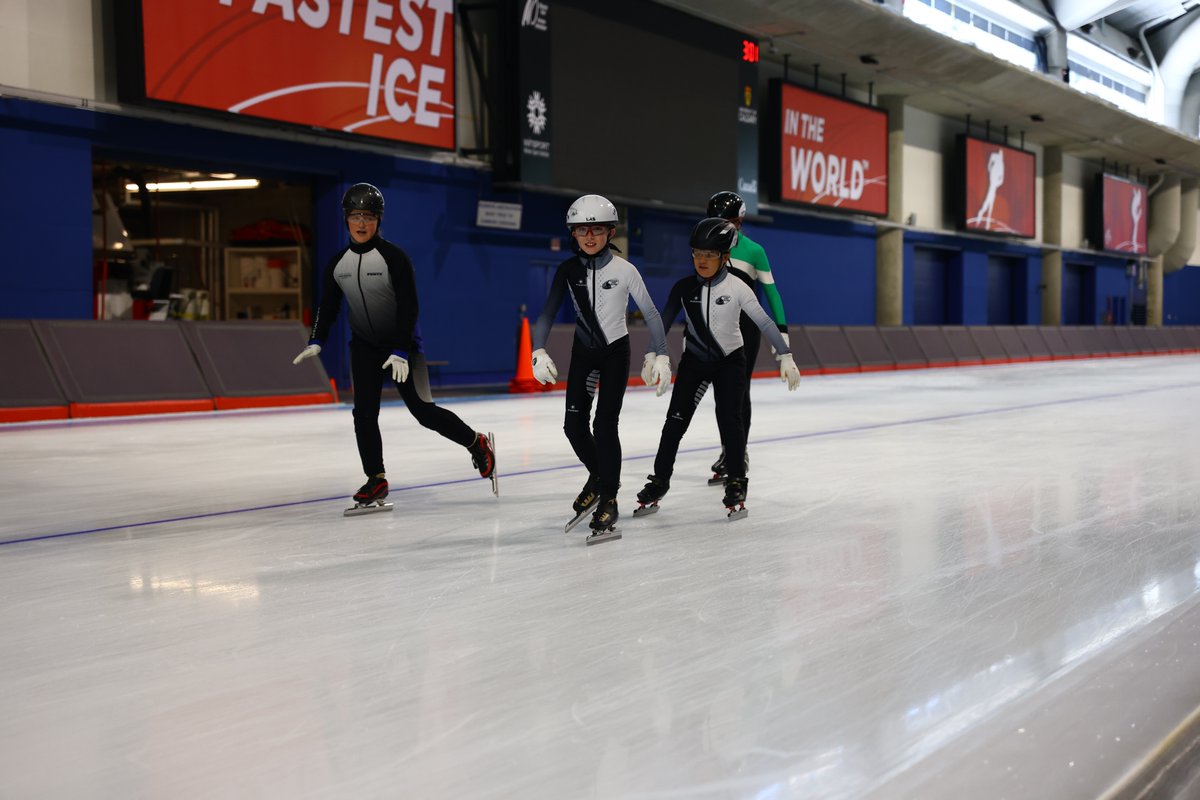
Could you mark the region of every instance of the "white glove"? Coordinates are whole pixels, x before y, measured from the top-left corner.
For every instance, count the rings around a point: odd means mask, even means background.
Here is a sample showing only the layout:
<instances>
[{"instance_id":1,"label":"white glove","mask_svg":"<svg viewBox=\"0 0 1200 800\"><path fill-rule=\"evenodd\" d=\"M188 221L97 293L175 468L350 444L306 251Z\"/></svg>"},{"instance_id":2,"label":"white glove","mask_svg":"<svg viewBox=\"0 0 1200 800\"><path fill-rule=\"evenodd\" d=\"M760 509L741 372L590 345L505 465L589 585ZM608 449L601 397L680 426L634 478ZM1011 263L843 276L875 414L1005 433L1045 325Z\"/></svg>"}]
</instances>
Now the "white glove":
<instances>
[{"instance_id":1,"label":"white glove","mask_svg":"<svg viewBox=\"0 0 1200 800\"><path fill-rule=\"evenodd\" d=\"M539 348L532 353L532 366L535 379L542 384L548 384L556 382L558 371L552 359L544 349Z\"/></svg>"},{"instance_id":2,"label":"white glove","mask_svg":"<svg viewBox=\"0 0 1200 800\"><path fill-rule=\"evenodd\" d=\"M641 371L641 377L645 385L649 386L654 385L654 368L656 355L653 351L646 353Z\"/></svg>"},{"instance_id":3,"label":"white glove","mask_svg":"<svg viewBox=\"0 0 1200 800\"><path fill-rule=\"evenodd\" d=\"M323 350L320 344L310 344L294 358L293 362L294 366L300 364L303 360L317 356Z\"/></svg>"},{"instance_id":4,"label":"white glove","mask_svg":"<svg viewBox=\"0 0 1200 800\"><path fill-rule=\"evenodd\" d=\"M785 331L780 331L780 334L785 344L790 351L790 341L788 333ZM781 356L778 354L773 345L772 344L771 350L777 361L781 361Z\"/></svg>"},{"instance_id":5,"label":"white glove","mask_svg":"<svg viewBox=\"0 0 1200 800\"><path fill-rule=\"evenodd\" d=\"M402 383L406 380L409 374L409 365L407 360L397 355L393 354L386 359L381 368L385 370L390 369L395 382Z\"/></svg>"},{"instance_id":6,"label":"white glove","mask_svg":"<svg viewBox=\"0 0 1200 800\"><path fill-rule=\"evenodd\" d=\"M789 391L794 391L798 388L801 378L800 372L797 366L795 365L793 356L789 353L779 357L780 367L780 374L781 380L787 384Z\"/></svg>"},{"instance_id":7,"label":"white glove","mask_svg":"<svg viewBox=\"0 0 1200 800\"><path fill-rule=\"evenodd\" d=\"M672 375L669 358L667 355L658 355L655 359L652 369L653 384L657 384L656 396L661 396L670 388Z\"/></svg>"}]
</instances>

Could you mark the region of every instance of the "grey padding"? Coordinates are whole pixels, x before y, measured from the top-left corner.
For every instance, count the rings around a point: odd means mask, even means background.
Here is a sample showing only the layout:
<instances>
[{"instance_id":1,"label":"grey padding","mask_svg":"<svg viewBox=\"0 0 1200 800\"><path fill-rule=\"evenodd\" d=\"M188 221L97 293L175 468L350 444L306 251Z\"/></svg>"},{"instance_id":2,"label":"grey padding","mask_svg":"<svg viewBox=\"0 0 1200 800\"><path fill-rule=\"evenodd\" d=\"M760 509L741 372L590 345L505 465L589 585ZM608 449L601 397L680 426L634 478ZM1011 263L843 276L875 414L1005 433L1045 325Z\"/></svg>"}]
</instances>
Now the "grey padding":
<instances>
[{"instance_id":1,"label":"grey padding","mask_svg":"<svg viewBox=\"0 0 1200 800\"><path fill-rule=\"evenodd\" d=\"M852 351L860 365L866 367L893 367L897 363L884 341L879 328L872 326L843 326L842 330Z\"/></svg>"},{"instance_id":2,"label":"grey padding","mask_svg":"<svg viewBox=\"0 0 1200 800\"><path fill-rule=\"evenodd\" d=\"M1156 352L1156 348L1150 336L1149 329L1143 326L1131 326L1127 330L1136 347L1138 352L1142 354L1152 354Z\"/></svg>"},{"instance_id":3,"label":"grey padding","mask_svg":"<svg viewBox=\"0 0 1200 800\"><path fill-rule=\"evenodd\" d=\"M934 326L914 326L912 330L917 341L930 365L947 364L956 364L958 360L950 346L941 328Z\"/></svg>"},{"instance_id":4,"label":"grey padding","mask_svg":"<svg viewBox=\"0 0 1200 800\"><path fill-rule=\"evenodd\" d=\"M1023 343L1031 358L1042 359L1049 357L1051 352L1045 340L1042 336L1039 328L1030 326L1022 326L1016 328L1018 335Z\"/></svg>"},{"instance_id":5,"label":"grey padding","mask_svg":"<svg viewBox=\"0 0 1200 800\"><path fill-rule=\"evenodd\" d=\"M1050 354L1056 358L1060 358L1069 357L1072 353L1061 333L1059 327L1043 326L1038 328L1049 350Z\"/></svg>"},{"instance_id":6,"label":"grey padding","mask_svg":"<svg viewBox=\"0 0 1200 800\"><path fill-rule=\"evenodd\" d=\"M1065 326L1058 329L1064 341L1069 355L1084 356L1095 354L1098 343L1092 336L1090 328L1078 326Z\"/></svg>"},{"instance_id":7,"label":"grey padding","mask_svg":"<svg viewBox=\"0 0 1200 800\"><path fill-rule=\"evenodd\" d=\"M1016 360L1026 360L1030 359L1030 354L1017 328L1012 326L997 326L993 329L1008 358Z\"/></svg>"},{"instance_id":8,"label":"grey padding","mask_svg":"<svg viewBox=\"0 0 1200 800\"><path fill-rule=\"evenodd\" d=\"M56 406L66 406L67 400L55 377L29 320L0 320L0 377L0 407L10 408Z\"/></svg>"},{"instance_id":9,"label":"grey padding","mask_svg":"<svg viewBox=\"0 0 1200 800\"><path fill-rule=\"evenodd\" d=\"M1123 348L1117 336L1117 329L1113 326L1098 326L1094 329L1101 352L1111 355L1119 354L1123 352Z\"/></svg>"},{"instance_id":10,"label":"grey padding","mask_svg":"<svg viewBox=\"0 0 1200 800\"><path fill-rule=\"evenodd\" d=\"M845 335L840 327L832 326L805 326L804 330L812 350L820 364L822 369L857 369L858 361Z\"/></svg>"},{"instance_id":11,"label":"grey padding","mask_svg":"<svg viewBox=\"0 0 1200 800\"><path fill-rule=\"evenodd\" d=\"M308 344L308 330L296 321L202 321L181 323L181 330L194 353L207 386L214 397L251 397L311 394L331 391L329 379L319 358L309 358L296 365L291 362Z\"/></svg>"},{"instance_id":12,"label":"grey padding","mask_svg":"<svg viewBox=\"0 0 1200 800\"><path fill-rule=\"evenodd\" d=\"M171 400L211 399L210 393L178 322L39 320L32 324L68 401L75 403L102 403Z\"/></svg>"},{"instance_id":13,"label":"grey padding","mask_svg":"<svg viewBox=\"0 0 1200 800\"><path fill-rule=\"evenodd\" d=\"M973 340L980 355L985 362L991 362L1008 361L1008 356L995 329L991 326L971 326L968 331Z\"/></svg>"},{"instance_id":14,"label":"grey padding","mask_svg":"<svg viewBox=\"0 0 1200 800\"><path fill-rule=\"evenodd\" d=\"M960 326L942 326L942 332L956 360L960 363L981 362L983 358L968 329Z\"/></svg>"},{"instance_id":15,"label":"grey padding","mask_svg":"<svg viewBox=\"0 0 1200 800\"><path fill-rule=\"evenodd\" d=\"M894 362L899 366L905 366L928 365L928 360L925 356L911 328L902 326L887 326L878 328L880 335L888 349Z\"/></svg>"},{"instance_id":16,"label":"grey padding","mask_svg":"<svg viewBox=\"0 0 1200 800\"><path fill-rule=\"evenodd\" d=\"M1172 349L1172 345L1164 329L1157 327L1146 327L1146 331L1153 348L1156 353L1168 353Z\"/></svg>"},{"instance_id":17,"label":"grey padding","mask_svg":"<svg viewBox=\"0 0 1200 800\"><path fill-rule=\"evenodd\" d=\"M803 326L789 326L790 347L796 366L803 372L818 372L821 366Z\"/></svg>"},{"instance_id":18,"label":"grey padding","mask_svg":"<svg viewBox=\"0 0 1200 800\"><path fill-rule=\"evenodd\" d=\"M1178 350L1185 350L1192 349L1192 345L1186 331L1182 327L1176 326L1171 326L1163 329L1173 349Z\"/></svg>"},{"instance_id":19,"label":"grey padding","mask_svg":"<svg viewBox=\"0 0 1200 800\"><path fill-rule=\"evenodd\" d=\"M1118 348L1117 352L1128 354L1135 354L1139 353L1140 349L1133 338L1128 327L1116 327L1113 332L1118 344Z\"/></svg>"}]
</instances>

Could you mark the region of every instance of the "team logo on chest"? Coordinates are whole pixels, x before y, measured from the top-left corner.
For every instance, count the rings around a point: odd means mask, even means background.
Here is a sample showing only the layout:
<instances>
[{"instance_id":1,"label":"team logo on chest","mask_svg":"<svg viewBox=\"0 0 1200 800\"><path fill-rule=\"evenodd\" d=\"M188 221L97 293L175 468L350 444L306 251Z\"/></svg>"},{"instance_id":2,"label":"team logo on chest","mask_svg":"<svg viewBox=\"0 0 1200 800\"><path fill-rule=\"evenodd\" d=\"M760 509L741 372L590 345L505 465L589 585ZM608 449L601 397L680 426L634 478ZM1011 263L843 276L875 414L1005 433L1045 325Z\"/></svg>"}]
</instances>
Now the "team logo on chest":
<instances>
[{"instance_id":1,"label":"team logo on chest","mask_svg":"<svg viewBox=\"0 0 1200 800\"><path fill-rule=\"evenodd\" d=\"M731 302L732 300L731 296L723 295L716 298L714 302L718 305L724 305Z\"/></svg>"},{"instance_id":2,"label":"team logo on chest","mask_svg":"<svg viewBox=\"0 0 1200 800\"><path fill-rule=\"evenodd\" d=\"M604 290L610 290L619 286L620 282L618 279L608 279L601 285Z\"/></svg>"}]
</instances>

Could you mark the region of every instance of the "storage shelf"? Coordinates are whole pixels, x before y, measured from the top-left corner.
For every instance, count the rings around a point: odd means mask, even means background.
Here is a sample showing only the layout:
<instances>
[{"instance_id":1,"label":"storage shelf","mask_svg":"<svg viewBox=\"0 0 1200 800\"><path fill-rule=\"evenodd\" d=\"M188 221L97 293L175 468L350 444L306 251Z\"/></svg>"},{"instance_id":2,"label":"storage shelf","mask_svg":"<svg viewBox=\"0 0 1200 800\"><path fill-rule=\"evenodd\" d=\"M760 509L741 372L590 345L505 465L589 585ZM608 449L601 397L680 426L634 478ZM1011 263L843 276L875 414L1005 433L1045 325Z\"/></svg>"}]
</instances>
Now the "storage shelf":
<instances>
[{"instance_id":1,"label":"storage shelf","mask_svg":"<svg viewBox=\"0 0 1200 800\"><path fill-rule=\"evenodd\" d=\"M302 292L299 283L301 259L301 248L293 246L270 246L266 247L225 247L225 298L224 315L226 319L299 319L302 312ZM270 286L272 276L276 282L281 278L291 285L283 286ZM257 284L252 286L242 286L247 282Z\"/></svg>"}]
</instances>

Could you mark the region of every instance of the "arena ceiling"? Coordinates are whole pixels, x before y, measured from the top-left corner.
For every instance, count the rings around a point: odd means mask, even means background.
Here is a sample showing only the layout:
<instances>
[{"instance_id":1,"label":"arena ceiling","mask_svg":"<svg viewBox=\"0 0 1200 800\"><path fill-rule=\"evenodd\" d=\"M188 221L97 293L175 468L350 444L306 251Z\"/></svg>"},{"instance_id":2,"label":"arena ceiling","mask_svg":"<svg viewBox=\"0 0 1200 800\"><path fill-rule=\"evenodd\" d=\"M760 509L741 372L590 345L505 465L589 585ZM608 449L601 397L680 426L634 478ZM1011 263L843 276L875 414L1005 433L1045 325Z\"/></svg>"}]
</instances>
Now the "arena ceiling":
<instances>
[{"instance_id":1,"label":"arena ceiling","mask_svg":"<svg viewBox=\"0 0 1200 800\"><path fill-rule=\"evenodd\" d=\"M764 59L781 63L785 55L798 80L817 63L823 75L846 75L847 84L865 90L870 83L876 96L901 95L910 106L950 118L970 116L974 122L989 122L994 131L1007 126L1014 136L1023 131L1027 141L1046 146L1061 146L1070 156L1113 162L1150 175L1170 169L1200 178L1200 142L1173 129L1142 119L1095 97L1085 95L1050 76L1029 71L919 25L898 13L899 0L738 0L658 0L664 4L760 38ZM1043 9L1080 21L1078 25L1112 25L1134 40L1142 27L1151 35L1195 13L1198 0L1139 0L1130 3L1099 0L1047 0Z\"/></svg>"}]
</instances>

